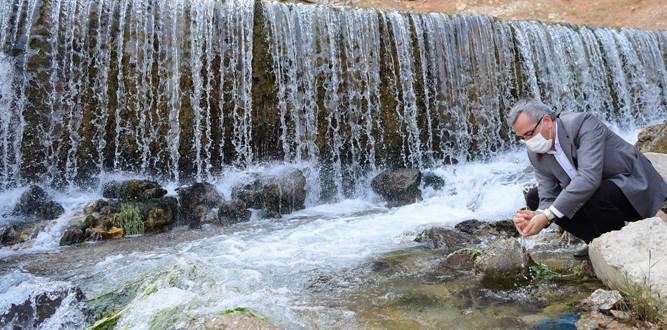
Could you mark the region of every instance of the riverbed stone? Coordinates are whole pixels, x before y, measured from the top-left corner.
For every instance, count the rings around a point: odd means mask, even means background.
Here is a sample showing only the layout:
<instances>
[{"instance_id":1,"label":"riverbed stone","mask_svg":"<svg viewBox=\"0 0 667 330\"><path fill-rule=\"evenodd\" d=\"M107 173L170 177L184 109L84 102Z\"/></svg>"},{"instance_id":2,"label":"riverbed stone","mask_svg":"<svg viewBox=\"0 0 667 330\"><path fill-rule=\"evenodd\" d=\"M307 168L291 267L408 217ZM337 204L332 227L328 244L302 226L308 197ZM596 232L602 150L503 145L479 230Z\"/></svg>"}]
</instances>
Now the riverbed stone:
<instances>
[{"instance_id":1,"label":"riverbed stone","mask_svg":"<svg viewBox=\"0 0 667 330\"><path fill-rule=\"evenodd\" d=\"M274 216L276 215L287 214L305 208L306 190L306 179L303 173L299 170L294 170L282 175L268 179L262 191L262 196L264 207L268 213Z\"/></svg>"},{"instance_id":2,"label":"riverbed stone","mask_svg":"<svg viewBox=\"0 0 667 330\"><path fill-rule=\"evenodd\" d=\"M428 242L434 250L447 254L461 248L481 242L477 238L469 234L449 228L443 227L435 227L422 231L415 239L416 242Z\"/></svg>"},{"instance_id":3,"label":"riverbed stone","mask_svg":"<svg viewBox=\"0 0 667 330\"><path fill-rule=\"evenodd\" d=\"M613 290L597 289L585 300L582 303L583 308L586 310L593 310L608 311L615 307L623 298L619 291Z\"/></svg>"},{"instance_id":4,"label":"riverbed stone","mask_svg":"<svg viewBox=\"0 0 667 330\"><path fill-rule=\"evenodd\" d=\"M639 131L637 138L636 147L643 152L648 152L667 153L667 120L662 123L644 128Z\"/></svg>"},{"instance_id":5,"label":"riverbed stone","mask_svg":"<svg viewBox=\"0 0 667 330\"><path fill-rule=\"evenodd\" d=\"M475 219L468 219L470 220L465 220L457 224L454 228L468 234L478 236L494 236L517 237L518 235L512 220L502 220L491 222L486 222Z\"/></svg>"},{"instance_id":6,"label":"riverbed stone","mask_svg":"<svg viewBox=\"0 0 667 330\"><path fill-rule=\"evenodd\" d=\"M371 187L375 193L381 196L387 203L388 207L397 207L417 202L423 198L419 189L422 176L421 172L417 169L413 169L403 168L405 169L386 170L374 177L371 182Z\"/></svg>"},{"instance_id":7,"label":"riverbed stone","mask_svg":"<svg viewBox=\"0 0 667 330\"><path fill-rule=\"evenodd\" d=\"M85 298L84 294L79 288L63 283L58 283L46 288L36 288L33 292L26 296L24 301L20 303L14 303L9 306L0 317L0 323L8 328L17 329L37 329L41 327L45 321L54 315L59 308L74 305L82 302Z\"/></svg>"},{"instance_id":8,"label":"riverbed stone","mask_svg":"<svg viewBox=\"0 0 667 330\"><path fill-rule=\"evenodd\" d=\"M290 213L305 208L306 192L306 178L301 170L290 170L279 175L261 178L257 178L248 183L232 188L232 199L241 201L245 204L247 208L260 209L265 211L265 215L270 218L279 218L281 215Z\"/></svg>"},{"instance_id":9,"label":"riverbed stone","mask_svg":"<svg viewBox=\"0 0 667 330\"><path fill-rule=\"evenodd\" d=\"M422 174L422 181L424 188L431 188L434 190L441 190L445 185L445 180L441 177L434 173L430 172L426 172Z\"/></svg>"},{"instance_id":10,"label":"riverbed stone","mask_svg":"<svg viewBox=\"0 0 667 330\"><path fill-rule=\"evenodd\" d=\"M224 201L220 206L218 212L219 221L224 225L229 225L250 220L251 216L251 212L243 201L239 200Z\"/></svg>"},{"instance_id":11,"label":"riverbed stone","mask_svg":"<svg viewBox=\"0 0 667 330\"><path fill-rule=\"evenodd\" d=\"M46 191L37 185L31 185L21 196L14 209L13 214L16 215L31 217L40 220L51 220L60 217L64 212L64 208L58 203L52 200Z\"/></svg>"},{"instance_id":12,"label":"riverbed stone","mask_svg":"<svg viewBox=\"0 0 667 330\"><path fill-rule=\"evenodd\" d=\"M528 255L519 242L515 239L503 239L492 242L489 247L482 252L478 262L475 265L477 272L481 274L481 282L485 287L494 288L501 288L512 287L520 283L526 282L529 278L529 268L532 263Z\"/></svg>"},{"instance_id":13,"label":"riverbed stone","mask_svg":"<svg viewBox=\"0 0 667 330\"><path fill-rule=\"evenodd\" d=\"M223 201L223 197L219 194L214 185L206 182L199 182L185 187L181 187L177 189L181 213L180 211L181 222L195 228L207 223L215 223L217 216L212 209L218 207Z\"/></svg>"},{"instance_id":14,"label":"riverbed stone","mask_svg":"<svg viewBox=\"0 0 667 330\"><path fill-rule=\"evenodd\" d=\"M437 266L441 269L452 270L471 270L474 268L476 260L481 256L481 252L479 250L471 248L463 248L455 251L451 253Z\"/></svg>"},{"instance_id":15,"label":"riverbed stone","mask_svg":"<svg viewBox=\"0 0 667 330\"><path fill-rule=\"evenodd\" d=\"M100 212L102 208L109 205L109 201L101 199L99 200L93 201L85 205L83 210L84 214L88 215L96 212Z\"/></svg>"},{"instance_id":16,"label":"riverbed stone","mask_svg":"<svg viewBox=\"0 0 667 330\"><path fill-rule=\"evenodd\" d=\"M138 201L164 197L168 192L155 181L140 179L130 179L132 180L116 181L110 181L103 185L102 192L103 197L110 198L134 201Z\"/></svg>"},{"instance_id":17,"label":"riverbed stone","mask_svg":"<svg viewBox=\"0 0 667 330\"><path fill-rule=\"evenodd\" d=\"M64 232L60 240L59 246L63 246L76 244L84 242L86 239L85 231L80 228L82 227L78 225L74 225L67 228Z\"/></svg>"},{"instance_id":18,"label":"riverbed stone","mask_svg":"<svg viewBox=\"0 0 667 330\"><path fill-rule=\"evenodd\" d=\"M589 256L597 277L611 288L623 289L630 283L637 285L643 285L650 275L650 283L657 294L667 302L667 263L660 259L667 255L667 222L657 217L653 217L628 224L620 230L606 233L592 241L589 245Z\"/></svg>"}]
</instances>

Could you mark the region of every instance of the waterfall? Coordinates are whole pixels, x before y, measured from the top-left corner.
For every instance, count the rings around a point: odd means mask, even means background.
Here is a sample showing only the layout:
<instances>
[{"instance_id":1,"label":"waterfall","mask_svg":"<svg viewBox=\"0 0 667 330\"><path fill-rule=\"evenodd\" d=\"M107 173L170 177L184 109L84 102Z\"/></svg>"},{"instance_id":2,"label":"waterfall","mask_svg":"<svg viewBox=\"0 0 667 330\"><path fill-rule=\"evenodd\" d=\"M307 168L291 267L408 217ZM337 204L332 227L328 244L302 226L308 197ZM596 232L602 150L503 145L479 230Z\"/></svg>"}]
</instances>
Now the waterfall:
<instances>
[{"instance_id":1,"label":"waterfall","mask_svg":"<svg viewBox=\"0 0 667 330\"><path fill-rule=\"evenodd\" d=\"M601 28L502 20L476 15L420 14L243 0L0 0L0 185L2 189L31 182L67 187L91 184L104 173L123 172L175 181L209 180L223 173L227 166L242 167L267 161L311 163L313 174L321 179L322 193L337 199L353 195L365 184L367 174L388 167L429 167L491 157L514 143L503 117L515 101L524 95L540 99L557 111L586 111L620 125L641 125L667 114L667 32Z\"/></svg>"}]
</instances>

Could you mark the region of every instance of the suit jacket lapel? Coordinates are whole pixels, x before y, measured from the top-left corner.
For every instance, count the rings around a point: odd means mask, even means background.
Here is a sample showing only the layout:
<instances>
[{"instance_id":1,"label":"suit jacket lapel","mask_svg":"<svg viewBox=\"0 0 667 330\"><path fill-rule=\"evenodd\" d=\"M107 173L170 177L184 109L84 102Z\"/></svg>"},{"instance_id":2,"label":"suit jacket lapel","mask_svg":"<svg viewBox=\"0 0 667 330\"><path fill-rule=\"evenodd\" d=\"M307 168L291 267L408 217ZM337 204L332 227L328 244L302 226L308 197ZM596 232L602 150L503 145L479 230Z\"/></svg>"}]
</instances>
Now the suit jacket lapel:
<instances>
[{"instance_id":1,"label":"suit jacket lapel","mask_svg":"<svg viewBox=\"0 0 667 330\"><path fill-rule=\"evenodd\" d=\"M565 154L573 166L577 169L577 165L573 160L574 148L574 144L572 139L567 131L563 122L560 118L557 118L557 127L559 143Z\"/></svg>"}]
</instances>

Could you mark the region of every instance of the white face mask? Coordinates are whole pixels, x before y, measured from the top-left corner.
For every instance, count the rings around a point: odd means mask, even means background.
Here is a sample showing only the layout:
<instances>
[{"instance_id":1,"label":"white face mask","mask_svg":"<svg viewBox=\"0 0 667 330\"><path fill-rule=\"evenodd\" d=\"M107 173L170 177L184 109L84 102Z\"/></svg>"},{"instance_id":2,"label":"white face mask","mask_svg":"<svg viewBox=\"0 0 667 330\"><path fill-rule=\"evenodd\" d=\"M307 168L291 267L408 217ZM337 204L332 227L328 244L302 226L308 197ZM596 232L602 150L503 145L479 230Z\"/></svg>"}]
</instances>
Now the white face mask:
<instances>
[{"instance_id":1,"label":"white face mask","mask_svg":"<svg viewBox=\"0 0 667 330\"><path fill-rule=\"evenodd\" d=\"M527 149L533 152L538 153L546 153L551 149L553 140L551 139L545 139L539 132L535 136L528 140L524 141L525 140L519 140L526 145Z\"/></svg>"}]
</instances>

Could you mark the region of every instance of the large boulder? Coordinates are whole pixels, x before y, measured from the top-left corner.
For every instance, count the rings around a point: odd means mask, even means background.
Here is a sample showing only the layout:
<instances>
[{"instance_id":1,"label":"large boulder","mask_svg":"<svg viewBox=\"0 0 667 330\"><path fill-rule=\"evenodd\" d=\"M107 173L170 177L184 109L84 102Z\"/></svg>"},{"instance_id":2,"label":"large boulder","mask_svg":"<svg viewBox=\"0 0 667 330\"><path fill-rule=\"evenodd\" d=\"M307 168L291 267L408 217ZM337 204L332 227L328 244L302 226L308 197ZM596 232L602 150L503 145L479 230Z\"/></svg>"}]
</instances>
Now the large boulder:
<instances>
[{"instance_id":1,"label":"large boulder","mask_svg":"<svg viewBox=\"0 0 667 330\"><path fill-rule=\"evenodd\" d=\"M261 179L255 179L250 183L235 187L232 191L232 199L244 202L247 208L261 209L265 210L268 217L280 217L280 215L290 213L305 208L306 192L306 178L300 170L293 170L278 176L274 176Z\"/></svg>"},{"instance_id":2,"label":"large boulder","mask_svg":"<svg viewBox=\"0 0 667 330\"><path fill-rule=\"evenodd\" d=\"M465 233L477 236L494 236L517 237L519 235L512 220L502 220L494 222L486 222L475 219L468 219L470 220L465 220L455 225L455 228Z\"/></svg>"},{"instance_id":3,"label":"large boulder","mask_svg":"<svg viewBox=\"0 0 667 330\"><path fill-rule=\"evenodd\" d=\"M243 201L239 200L234 200L232 201L226 201L221 204L219 208L218 213L219 221L224 225L229 225L250 220L251 216L251 212Z\"/></svg>"},{"instance_id":4,"label":"large boulder","mask_svg":"<svg viewBox=\"0 0 667 330\"><path fill-rule=\"evenodd\" d=\"M262 192L263 204L269 216L277 216L290 213L305 208L306 190L305 191L306 182L306 178L300 170L295 170L280 176L271 178L265 184Z\"/></svg>"},{"instance_id":5,"label":"large boulder","mask_svg":"<svg viewBox=\"0 0 667 330\"><path fill-rule=\"evenodd\" d=\"M622 289L630 285L645 286L645 281L649 281L655 293L659 294L667 303L667 263L664 259L667 254L667 222L656 217L631 223L619 230L606 233L592 241L589 245L589 254L596 276L608 286L612 288Z\"/></svg>"},{"instance_id":6,"label":"large boulder","mask_svg":"<svg viewBox=\"0 0 667 330\"><path fill-rule=\"evenodd\" d=\"M178 201L175 197L167 196L165 197L138 201L116 200L96 201L86 206L88 214L72 219L71 224L64 232L59 245L70 245L88 241L116 239L128 235L140 235L165 231L175 224L179 217Z\"/></svg>"},{"instance_id":7,"label":"large boulder","mask_svg":"<svg viewBox=\"0 0 667 330\"><path fill-rule=\"evenodd\" d=\"M484 286L492 288L503 288L512 287L517 284L522 283L529 279L529 268L532 263L528 255L519 242L515 239L502 239L494 242L483 252L475 265L476 269L481 275L481 281Z\"/></svg>"},{"instance_id":8,"label":"large boulder","mask_svg":"<svg viewBox=\"0 0 667 330\"><path fill-rule=\"evenodd\" d=\"M643 152L648 152L667 153L667 121L653 126L647 127L643 129L638 133L638 137L635 146Z\"/></svg>"},{"instance_id":9,"label":"large boulder","mask_svg":"<svg viewBox=\"0 0 667 330\"><path fill-rule=\"evenodd\" d=\"M108 198L119 199L133 201L138 201L150 199L160 198L166 195L167 191L154 181L139 179L130 179L132 180L118 181L112 181L105 184L102 189L102 193L103 197Z\"/></svg>"},{"instance_id":10,"label":"large boulder","mask_svg":"<svg viewBox=\"0 0 667 330\"><path fill-rule=\"evenodd\" d=\"M47 221L42 221L38 222L24 222L11 224L1 227L0 228L0 245L10 246L28 241L37 237L40 231L47 226Z\"/></svg>"},{"instance_id":11,"label":"large boulder","mask_svg":"<svg viewBox=\"0 0 667 330\"><path fill-rule=\"evenodd\" d=\"M422 173L417 169L399 169L395 170L387 170L382 172L372 179L371 183L371 187L375 193L381 196L387 203L389 207L394 207L406 205L421 200L422 196L419 188L421 181Z\"/></svg>"},{"instance_id":12,"label":"large boulder","mask_svg":"<svg viewBox=\"0 0 667 330\"><path fill-rule=\"evenodd\" d=\"M83 317L80 306L86 298L80 289L63 282L51 282L46 285L37 285L37 283L25 282L24 287L26 291L30 285L32 289L28 294L15 294L7 297L1 306L7 309L0 311L0 324L7 329L39 329L44 327L46 322L52 318L63 318L53 323L61 325L59 326L49 323L49 327L60 328L77 328L82 326Z\"/></svg>"},{"instance_id":13,"label":"large boulder","mask_svg":"<svg viewBox=\"0 0 667 330\"><path fill-rule=\"evenodd\" d=\"M429 242L432 248L446 254L451 252L468 246L472 244L479 243L478 239L471 235L463 232L443 227L434 227L421 232L415 239L416 242Z\"/></svg>"},{"instance_id":14,"label":"large boulder","mask_svg":"<svg viewBox=\"0 0 667 330\"><path fill-rule=\"evenodd\" d=\"M64 208L59 204L51 199L49 195L40 187L36 185L31 185L21 196L14 209L13 214L23 216L32 217L41 220L49 220L56 219L64 213Z\"/></svg>"},{"instance_id":15,"label":"large boulder","mask_svg":"<svg viewBox=\"0 0 667 330\"><path fill-rule=\"evenodd\" d=\"M646 152L648 153L644 153L644 154L651 162L654 167L662 177L663 179L667 181L667 154L650 152Z\"/></svg>"},{"instance_id":16,"label":"large boulder","mask_svg":"<svg viewBox=\"0 0 667 330\"><path fill-rule=\"evenodd\" d=\"M261 180L256 179L249 183L234 187L232 190L232 198L241 201L245 203L247 207L257 209L261 209L264 207L262 194L263 190L263 186Z\"/></svg>"},{"instance_id":17,"label":"large boulder","mask_svg":"<svg viewBox=\"0 0 667 330\"><path fill-rule=\"evenodd\" d=\"M212 208L216 208L224 201L223 197L219 194L214 185L204 182L199 182L185 187L181 187L177 189L178 196L181 209L181 222L192 227L198 227L203 224L216 222L217 216Z\"/></svg>"}]
</instances>

